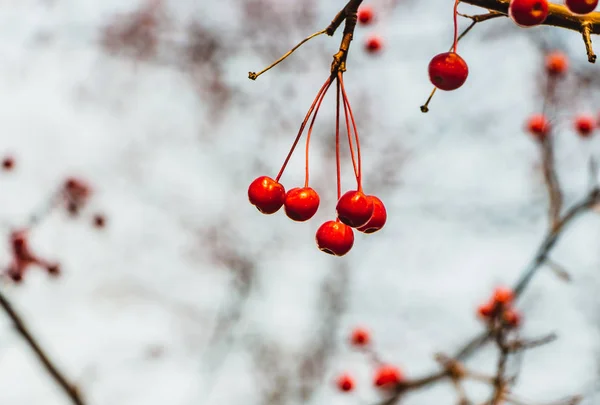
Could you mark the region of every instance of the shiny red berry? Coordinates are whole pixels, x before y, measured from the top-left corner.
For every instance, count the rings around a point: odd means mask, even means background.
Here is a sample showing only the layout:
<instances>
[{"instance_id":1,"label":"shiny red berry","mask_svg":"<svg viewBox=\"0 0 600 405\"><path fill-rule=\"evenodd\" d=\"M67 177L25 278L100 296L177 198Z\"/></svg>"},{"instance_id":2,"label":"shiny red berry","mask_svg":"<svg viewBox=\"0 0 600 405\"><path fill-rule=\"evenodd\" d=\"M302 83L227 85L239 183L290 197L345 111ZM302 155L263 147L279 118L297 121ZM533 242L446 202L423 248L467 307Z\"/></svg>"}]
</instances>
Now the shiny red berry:
<instances>
[{"instance_id":1,"label":"shiny red berry","mask_svg":"<svg viewBox=\"0 0 600 405\"><path fill-rule=\"evenodd\" d=\"M568 69L569 63L567 56L562 52L558 51L554 51L547 54L545 60L546 70L550 75L557 76L562 75L566 73Z\"/></svg>"},{"instance_id":2,"label":"shiny red berry","mask_svg":"<svg viewBox=\"0 0 600 405\"><path fill-rule=\"evenodd\" d=\"M295 221L306 221L314 216L318 209L320 201L318 193L313 189L309 187L303 188L294 188L288 191L285 196L284 208L287 216Z\"/></svg>"},{"instance_id":3,"label":"shiny red berry","mask_svg":"<svg viewBox=\"0 0 600 405\"><path fill-rule=\"evenodd\" d=\"M351 336L350 340L353 345L358 346L364 346L370 343L370 335L369 331L364 328L360 327L359 327L355 329L354 329L351 335Z\"/></svg>"},{"instance_id":4,"label":"shiny red berry","mask_svg":"<svg viewBox=\"0 0 600 405\"><path fill-rule=\"evenodd\" d=\"M429 64L428 72L431 83L440 90L449 91L458 89L464 84L468 76L468 66L464 60L464 59L454 52L444 52L433 57Z\"/></svg>"},{"instance_id":5,"label":"shiny red berry","mask_svg":"<svg viewBox=\"0 0 600 405\"><path fill-rule=\"evenodd\" d=\"M372 35L367 38L367 39L365 43L365 48L368 52L373 53L379 52L383 46L383 41L381 37L377 35Z\"/></svg>"},{"instance_id":6,"label":"shiny red berry","mask_svg":"<svg viewBox=\"0 0 600 405\"><path fill-rule=\"evenodd\" d=\"M261 176L254 180L250 185L248 189L248 197L250 202L263 214L272 214L278 211L284 203L285 199L285 189L281 184L269 177L265 176Z\"/></svg>"},{"instance_id":7,"label":"shiny red berry","mask_svg":"<svg viewBox=\"0 0 600 405\"><path fill-rule=\"evenodd\" d=\"M580 136L585 138L591 135L595 128L595 121L594 117L587 115L580 115L575 118L575 124L574 122L575 129Z\"/></svg>"},{"instance_id":8,"label":"shiny red berry","mask_svg":"<svg viewBox=\"0 0 600 405\"><path fill-rule=\"evenodd\" d=\"M357 228L367 224L373 214L374 209L374 205L372 200L368 198L365 194L359 191L348 191L339 199L336 207L338 218L342 223L352 227Z\"/></svg>"},{"instance_id":9,"label":"shiny red berry","mask_svg":"<svg viewBox=\"0 0 600 405\"><path fill-rule=\"evenodd\" d=\"M389 365L383 365L377 369L374 380L374 385L381 388L391 388L395 385L403 380L403 376L401 372L397 367Z\"/></svg>"},{"instance_id":10,"label":"shiny red berry","mask_svg":"<svg viewBox=\"0 0 600 405\"><path fill-rule=\"evenodd\" d=\"M383 203L378 197L370 195L366 197L371 200L373 204L373 213L371 217L366 224L357 228L358 231L369 234L376 232L381 229L382 229L386 222L387 218L387 213L385 207Z\"/></svg>"},{"instance_id":11,"label":"shiny red berry","mask_svg":"<svg viewBox=\"0 0 600 405\"><path fill-rule=\"evenodd\" d=\"M338 221L327 221L320 226L316 234L316 240L318 248L322 251L329 254L337 256L343 256L352 248L354 241L354 236L352 228Z\"/></svg>"},{"instance_id":12,"label":"shiny red berry","mask_svg":"<svg viewBox=\"0 0 600 405\"><path fill-rule=\"evenodd\" d=\"M343 375L339 376L336 382L337 387L342 391L347 392L352 391L355 385L354 380L349 374L341 374Z\"/></svg>"},{"instance_id":13,"label":"shiny red berry","mask_svg":"<svg viewBox=\"0 0 600 405\"><path fill-rule=\"evenodd\" d=\"M509 16L514 20L517 25L524 27L529 27L542 24L548 16L548 0L511 0L509 7Z\"/></svg>"},{"instance_id":14,"label":"shiny red berry","mask_svg":"<svg viewBox=\"0 0 600 405\"><path fill-rule=\"evenodd\" d=\"M374 12L372 7L368 6L363 6L358 9L358 15L357 13L359 23L364 24L362 25L367 25L373 22L374 16Z\"/></svg>"},{"instance_id":15,"label":"shiny red berry","mask_svg":"<svg viewBox=\"0 0 600 405\"><path fill-rule=\"evenodd\" d=\"M548 135L550 131L550 125L546 117L542 114L533 114L528 120L526 126L527 130L536 138L541 141L545 139Z\"/></svg>"},{"instance_id":16,"label":"shiny red berry","mask_svg":"<svg viewBox=\"0 0 600 405\"><path fill-rule=\"evenodd\" d=\"M565 0L565 3L568 9L573 13L582 15L590 13L595 10L598 4L598 0Z\"/></svg>"}]
</instances>

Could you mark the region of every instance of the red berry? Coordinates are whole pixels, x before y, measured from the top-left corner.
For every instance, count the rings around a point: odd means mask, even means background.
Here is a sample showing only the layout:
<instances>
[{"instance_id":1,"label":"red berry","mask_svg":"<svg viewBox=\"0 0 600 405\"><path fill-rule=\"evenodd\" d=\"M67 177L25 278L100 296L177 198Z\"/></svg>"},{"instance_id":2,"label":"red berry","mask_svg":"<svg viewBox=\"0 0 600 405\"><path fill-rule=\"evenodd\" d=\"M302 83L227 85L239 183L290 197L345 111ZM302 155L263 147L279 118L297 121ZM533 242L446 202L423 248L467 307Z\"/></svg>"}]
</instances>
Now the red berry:
<instances>
[{"instance_id":1,"label":"red berry","mask_svg":"<svg viewBox=\"0 0 600 405\"><path fill-rule=\"evenodd\" d=\"M379 198L375 196L370 195L366 197L371 200L373 204L373 213L371 217L366 224L357 228L358 231L369 234L377 231L381 229L385 225L387 218L387 213L385 207L383 203Z\"/></svg>"},{"instance_id":2,"label":"red berry","mask_svg":"<svg viewBox=\"0 0 600 405\"><path fill-rule=\"evenodd\" d=\"M461 87L465 82L469 73L467 63L456 52L446 52L434 56L430 62L428 70L431 83L439 89L447 91L455 90Z\"/></svg>"},{"instance_id":3,"label":"red berry","mask_svg":"<svg viewBox=\"0 0 600 405\"><path fill-rule=\"evenodd\" d=\"M8 156L4 158L2 162L2 166L5 171L9 171L13 169L14 167L14 160L12 157Z\"/></svg>"},{"instance_id":4,"label":"red berry","mask_svg":"<svg viewBox=\"0 0 600 405\"><path fill-rule=\"evenodd\" d=\"M250 202L263 214L272 214L278 211L284 203L285 199L285 189L281 184L267 176L261 176L254 180L250 185L248 189L248 197Z\"/></svg>"},{"instance_id":5,"label":"red berry","mask_svg":"<svg viewBox=\"0 0 600 405\"><path fill-rule=\"evenodd\" d=\"M556 76L565 74L567 72L569 63L567 56L563 53L559 51L555 51L547 54L545 59L546 67L548 74Z\"/></svg>"},{"instance_id":6,"label":"red berry","mask_svg":"<svg viewBox=\"0 0 600 405\"><path fill-rule=\"evenodd\" d=\"M515 310L513 309L506 309L502 315L502 317L507 326L515 328L521 325L521 317L519 313Z\"/></svg>"},{"instance_id":7,"label":"red berry","mask_svg":"<svg viewBox=\"0 0 600 405\"><path fill-rule=\"evenodd\" d=\"M589 137L592 133L595 128L595 121L594 117L587 115L578 115L575 120L575 128L578 134L582 137Z\"/></svg>"},{"instance_id":8,"label":"red berry","mask_svg":"<svg viewBox=\"0 0 600 405\"><path fill-rule=\"evenodd\" d=\"M384 365L379 368L376 372L374 380L374 385L378 387L385 388L390 388L403 380L403 376L398 368L390 365Z\"/></svg>"},{"instance_id":9,"label":"red berry","mask_svg":"<svg viewBox=\"0 0 600 405\"><path fill-rule=\"evenodd\" d=\"M295 221L306 221L314 216L318 209L320 201L318 193L313 189L309 187L303 188L294 188L288 191L285 196L284 208L287 216Z\"/></svg>"},{"instance_id":10,"label":"red berry","mask_svg":"<svg viewBox=\"0 0 600 405\"><path fill-rule=\"evenodd\" d=\"M341 222L352 227L357 228L367 224L374 212L374 206L373 201L360 191L348 191L339 199L336 208L338 217Z\"/></svg>"},{"instance_id":11,"label":"red berry","mask_svg":"<svg viewBox=\"0 0 600 405\"><path fill-rule=\"evenodd\" d=\"M529 27L539 25L543 23L547 17L548 13L548 0L511 0L509 7L509 16L514 20L516 24L525 27Z\"/></svg>"},{"instance_id":12,"label":"red berry","mask_svg":"<svg viewBox=\"0 0 600 405\"><path fill-rule=\"evenodd\" d=\"M368 52L373 53L380 51L383 45L383 41L382 38L376 35L372 35L367 38L365 45L365 48Z\"/></svg>"},{"instance_id":13,"label":"red berry","mask_svg":"<svg viewBox=\"0 0 600 405\"><path fill-rule=\"evenodd\" d=\"M551 128L549 122L543 114L535 114L531 116L527 122L527 130L539 140L541 141L545 139L549 133Z\"/></svg>"},{"instance_id":14,"label":"red berry","mask_svg":"<svg viewBox=\"0 0 600 405\"><path fill-rule=\"evenodd\" d=\"M93 220L94 226L97 228L104 228L106 224L106 219L104 215L100 214L95 214Z\"/></svg>"},{"instance_id":15,"label":"red berry","mask_svg":"<svg viewBox=\"0 0 600 405\"><path fill-rule=\"evenodd\" d=\"M368 344L370 340L370 336L369 331L364 328L361 327L354 329L353 333L352 331L351 340L350 338L352 344L358 346L364 346Z\"/></svg>"},{"instance_id":16,"label":"red berry","mask_svg":"<svg viewBox=\"0 0 600 405\"><path fill-rule=\"evenodd\" d=\"M343 374L337 378L337 385L340 390L346 392L353 390L355 383L354 384L354 379L348 374Z\"/></svg>"},{"instance_id":17,"label":"red berry","mask_svg":"<svg viewBox=\"0 0 600 405\"><path fill-rule=\"evenodd\" d=\"M582 15L590 13L595 10L598 4L598 0L565 0L565 3L568 9L573 13Z\"/></svg>"},{"instance_id":18,"label":"red berry","mask_svg":"<svg viewBox=\"0 0 600 405\"><path fill-rule=\"evenodd\" d=\"M354 237L352 228L338 221L327 221L320 226L316 234L316 240L318 248L323 252L337 256L343 256L352 248L354 241Z\"/></svg>"},{"instance_id":19,"label":"red berry","mask_svg":"<svg viewBox=\"0 0 600 405\"><path fill-rule=\"evenodd\" d=\"M478 315L483 318L489 318L493 315L495 307L495 305L492 301L487 303L483 304L478 307Z\"/></svg>"},{"instance_id":20,"label":"red berry","mask_svg":"<svg viewBox=\"0 0 600 405\"><path fill-rule=\"evenodd\" d=\"M366 25L367 25L373 22L374 14L373 8L369 6L363 6L358 9L358 20L361 24Z\"/></svg>"},{"instance_id":21,"label":"red berry","mask_svg":"<svg viewBox=\"0 0 600 405\"><path fill-rule=\"evenodd\" d=\"M495 303L500 304L506 306L511 304L514 298L514 294L512 290L504 287L499 287L494 290L493 301Z\"/></svg>"},{"instance_id":22,"label":"red berry","mask_svg":"<svg viewBox=\"0 0 600 405\"><path fill-rule=\"evenodd\" d=\"M59 276L61 272L60 266L58 263L54 263L52 264L48 264L46 267L47 270L50 275L55 277Z\"/></svg>"}]
</instances>

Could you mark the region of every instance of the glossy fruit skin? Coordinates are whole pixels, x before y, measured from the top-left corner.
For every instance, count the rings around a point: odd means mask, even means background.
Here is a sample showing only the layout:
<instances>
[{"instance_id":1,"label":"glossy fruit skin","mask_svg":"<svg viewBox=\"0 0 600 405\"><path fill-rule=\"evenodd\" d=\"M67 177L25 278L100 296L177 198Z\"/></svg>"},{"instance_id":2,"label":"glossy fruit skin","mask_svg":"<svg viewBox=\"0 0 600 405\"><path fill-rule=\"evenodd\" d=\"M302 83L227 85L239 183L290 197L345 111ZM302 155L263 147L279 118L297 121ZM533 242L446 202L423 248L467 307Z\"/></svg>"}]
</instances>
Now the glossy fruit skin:
<instances>
[{"instance_id":1,"label":"glossy fruit skin","mask_svg":"<svg viewBox=\"0 0 600 405\"><path fill-rule=\"evenodd\" d=\"M363 193L359 191L348 191L339 199L336 208L338 219L343 223L353 228L357 228L367 224L373 214L374 209L373 202Z\"/></svg>"},{"instance_id":2,"label":"glossy fruit skin","mask_svg":"<svg viewBox=\"0 0 600 405\"><path fill-rule=\"evenodd\" d=\"M565 0L565 4L570 11L575 14L584 15L593 12L596 8L598 4L598 0Z\"/></svg>"},{"instance_id":3,"label":"glossy fruit skin","mask_svg":"<svg viewBox=\"0 0 600 405\"><path fill-rule=\"evenodd\" d=\"M354 243L354 236L352 228L338 221L327 221L320 226L316 234L316 240L318 248L322 251L329 254L337 256L342 256L349 252Z\"/></svg>"},{"instance_id":4,"label":"glossy fruit skin","mask_svg":"<svg viewBox=\"0 0 600 405\"><path fill-rule=\"evenodd\" d=\"M378 387L385 388L392 388L396 384L403 380L403 375L397 367L389 365L384 365L379 368L376 372L374 380L374 385Z\"/></svg>"},{"instance_id":5,"label":"glossy fruit skin","mask_svg":"<svg viewBox=\"0 0 600 405\"><path fill-rule=\"evenodd\" d=\"M354 379L348 374L342 374L342 375L338 377L336 384L338 388L339 389L344 392L348 392L353 390L355 383L354 384Z\"/></svg>"},{"instance_id":6,"label":"glossy fruit skin","mask_svg":"<svg viewBox=\"0 0 600 405\"><path fill-rule=\"evenodd\" d=\"M557 76L564 75L567 71L569 66L569 62L567 56L563 53L559 51L555 51L547 54L545 60L546 70L549 74L553 76Z\"/></svg>"},{"instance_id":7,"label":"glossy fruit skin","mask_svg":"<svg viewBox=\"0 0 600 405\"><path fill-rule=\"evenodd\" d=\"M369 344L370 340L370 336L369 332L365 328L359 327L355 329L354 329L351 336L350 340L353 345L358 346L364 346Z\"/></svg>"},{"instance_id":8,"label":"glossy fruit skin","mask_svg":"<svg viewBox=\"0 0 600 405\"><path fill-rule=\"evenodd\" d=\"M300 222L306 221L314 216L318 209L320 202L319 194L313 189L309 187L305 187L303 188L294 188L288 191L285 196L284 207L287 216L292 220Z\"/></svg>"},{"instance_id":9,"label":"glossy fruit skin","mask_svg":"<svg viewBox=\"0 0 600 405\"><path fill-rule=\"evenodd\" d=\"M587 115L580 115L576 117L574 125L577 132L581 137L586 138L591 135L595 128L595 121L594 117Z\"/></svg>"},{"instance_id":10,"label":"glossy fruit skin","mask_svg":"<svg viewBox=\"0 0 600 405\"><path fill-rule=\"evenodd\" d=\"M261 176L254 180L250 185L248 189L248 197L250 202L263 214L272 214L278 211L283 206L285 199L285 191L284 186L267 176Z\"/></svg>"},{"instance_id":11,"label":"glossy fruit skin","mask_svg":"<svg viewBox=\"0 0 600 405\"><path fill-rule=\"evenodd\" d=\"M365 49L370 53L375 53L379 51L380 51L383 46L383 42L382 38L376 35L370 35L372 36L368 37L365 43Z\"/></svg>"},{"instance_id":12,"label":"glossy fruit skin","mask_svg":"<svg viewBox=\"0 0 600 405\"><path fill-rule=\"evenodd\" d=\"M455 90L461 87L465 82L469 74L468 66L464 60L464 59L454 52L444 52L433 57L429 64L428 71L431 83L440 90L449 91Z\"/></svg>"},{"instance_id":13,"label":"glossy fruit skin","mask_svg":"<svg viewBox=\"0 0 600 405\"><path fill-rule=\"evenodd\" d=\"M371 200L373 204L373 213L371 217L366 224L357 228L358 231L368 234L376 232L383 228L386 222L387 218L387 213L384 205L382 201L376 196L368 195L367 198Z\"/></svg>"},{"instance_id":14,"label":"glossy fruit skin","mask_svg":"<svg viewBox=\"0 0 600 405\"><path fill-rule=\"evenodd\" d=\"M368 25L372 23L374 18L374 12L372 7L368 6L363 6L358 9L357 18L358 16L358 22L363 25Z\"/></svg>"},{"instance_id":15,"label":"glossy fruit skin","mask_svg":"<svg viewBox=\"0 0 600 405\"><path fill-rule=\"evenodd\" d=\"M549 133L551 128L549 122L543 114L534 114L528 119L527 124L527 129L534 137L540 141L543 141L547 137Z\"/></svg>"},{"instance_id":16,"label":"glossy fruit skin","mask_svg":"<svg viewBox=\"0 0 600 405\"><path fill-rule=\"evenodd\" d=\"M509 7L509 16L514 20L516 24L522 27L530 27L542 24L548 16L548 0L511 0Z\"/></svg>"}]
</instances>

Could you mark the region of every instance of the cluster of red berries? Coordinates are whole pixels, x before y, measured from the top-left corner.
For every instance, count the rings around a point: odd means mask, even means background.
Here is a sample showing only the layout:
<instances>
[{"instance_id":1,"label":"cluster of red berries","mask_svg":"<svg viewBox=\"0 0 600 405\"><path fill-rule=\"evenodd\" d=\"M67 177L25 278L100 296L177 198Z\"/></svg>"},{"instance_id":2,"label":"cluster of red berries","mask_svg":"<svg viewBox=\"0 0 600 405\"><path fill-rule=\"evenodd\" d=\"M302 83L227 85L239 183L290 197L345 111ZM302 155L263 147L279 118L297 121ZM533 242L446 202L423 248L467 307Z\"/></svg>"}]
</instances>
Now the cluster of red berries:
<instances>
[{"instance_id":1,"label":"cluster of red berries","mask_svg":"<svg viewBox=\"0 0 600 405\"><path fill-rule=\"evenodd\" d=\"M373 380L373 385L378 388L385 389L391 389L399 383L403 381L404 377L400 369L392 365L386 364L382 364L377 367ZM357 328L351 333L350 342L353 346L364 349L370 344L370 333L364 328ZM336 384L338 389L344 392L348 392L353 390L355 386L355 379L348 373L344 373L337 377Z\"/></svg>"},{"instance_id":2,"label":"cluster of red berries","mask_svg":"<svg viewBox=\"0 0 600 405\"><path fill-rule=\"evenodd\" d=\"M370 6L362 6L358 9L357 18L359 23L366 26L371 25L375 20L375 14L374 9ZM380 35L374 34L370 34L366 39L364 47L367 52L372 53L377 53L382 49L383 45L383 40Z\"/></svg>"},{"instance_id":3,"label":"cluster of red berries","mask_svg":"<svg viewBox=\"0 0 600 405\"><path fill-rule=\"evenodd\" d=\"M511 0L509 6L509 15L514 21L518 25L522 27L530 27L542 24L547 18L549 11L549 4L548 0ZM583 15L593 12L596 8L598 4L598 0L565 0L565 4L572 14Z\"/></svg>"},{"instance_id":4,"label":"cluster of red berries","mask_svg":"<svg viewBox=\"0 0 600 405\"><path fill-rule=\"evenodd\" d=\"M10 240L12 259L7 271L8 276L15 282L19 282L22 281L25 271L32 266L38 266L47 270L48 274L54 276L58 276L60 273L60 268L59 264L50 262L40 258L32 253L28 242L26 230L19 230L11 233Z\"/></svg>"},{"instance_id":5,"label":"cluster of red berries","mask_svg":"<svg viewBox=\"0 0 600 405\"><path fill-rule=\"evenodd\" d=\"M487 302L481 305L478 309L478 315L487 322L491 324L495 322L500 322L500 325L510 328L515 328L521 325L521 316L517 310L512 306L514 299L513 291L507 288L501 287L495 288L495 290L491 299Z\"/></svg>"},{"instance_id":6,"label":"cluster of red berries","mask_svg":"<svg viewBox=\"0 0 600 405\"><path fill-rule=\"evenodd\" d=\"M364 194L362 187L362 168L359 138L353 114L344 87L342 72L338 72L336 76L331 75L318 93L304 120L279 173L275 179L267 176L260 176L251 183L248 189L248 200L263 214L273 214L283 206L288 217L294 221L303 222L313 217L319 208L320 202L319 194L309 186L309 145L314 123L325 94L335 79L337 83L336 151L337 179L337 189L338 201L336 207L337 219L325 222L318 229L316 235L317 245L321 251L337 256L343 256L351 249L354 243L353 228L361 232L368 234L378 231L384 226L387 216L384 204L377 196ZM306 145L305 186L293 188L287 191L279 181L311 115L312 120L307 133ZM340 119L340 104L343 104L349 146L354 172L357 182L357 189L341 194L340 137L339 123ZM354 148L356 144L356 155Z\"/></svg>"}]
</instances>

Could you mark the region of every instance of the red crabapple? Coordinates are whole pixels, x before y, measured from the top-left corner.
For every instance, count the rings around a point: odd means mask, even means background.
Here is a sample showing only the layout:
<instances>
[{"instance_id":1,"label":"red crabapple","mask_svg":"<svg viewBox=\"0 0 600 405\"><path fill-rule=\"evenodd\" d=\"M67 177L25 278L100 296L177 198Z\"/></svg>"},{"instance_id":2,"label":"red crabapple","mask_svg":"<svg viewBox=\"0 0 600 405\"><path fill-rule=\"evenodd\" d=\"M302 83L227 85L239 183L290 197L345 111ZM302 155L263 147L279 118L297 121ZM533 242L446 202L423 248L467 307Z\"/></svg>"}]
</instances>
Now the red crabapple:
<instances>
[{"instance_id":1,"label":"red crabapple","mask_svg":"<svg viewBox=\"0 0 600 405\"><path fill-rule=\"evenodd\" d=\"M494 303L500 304L506 306L510 305L514 299L514 294L512 290L508 288L504 287L497 287L494 291L493 299Z\"/></svg>"},{"instance_id":2,"label":"red crabapple","mask_svg":"<svg viewBox=\"0 0 600 405\"><path fill-rule=\"evenodd\" d=\"M391 388L395 385L403 380L403 375L397 367L390 365L383 365L377 369L374 380L374 385L381 388Z\"/></svg>"},{"instance_id":3,"label":"red crabapple","mask_svg":"<svg viewBox=\"0 0 600 405\"><path fill-rule=\"evenodd\" d=\"M502 317L503 321L505 322L507 326L515 328L521 325L521 317L519 313L515 310L511 308L509 308L503 312Z\"/></svg>"},{"instance_id":4,"label":"red crabapple","mask_svg":"<svg viewBox=\"0 0 600 405\"><path fill-rule=\"evenodd\" d=\"M375 53L381 50L381 49L383 45L383 41L381 37L376 35L372 35L367 38L367 39L365 43L365 49L370 53Z\"/></svg>"},{"instance_id":5,"label":"red crabapple","mask_svg":"<svg viewBox=\"0 0 600 405\"><path fill-rule=\"evenodd\" d=\"M440 90L449 91L459 89L465 82L469 73L468 66L464 60L464 59L454 52L444 52L433 57L429 64L428 71L431 83Z\"/></svg>"},{"instance_id":6,"label":"red crabapple","mask_svg":"<svg viewBox=\"0 0 600 405\"><path fill-rule=\"evenodd\" d=\"M360 191L348 191L339 199L336 208L338 217L341 222L352 227L357 228L367 224L374 212L374 206L373 201Z\"/></svg>"},{"instance_id":7,"label":"red crabapple","mask_svg":"<svg viewBox=\"0 0 600 405\"><path fill-rule=\"evenodd\" d=\"M495 304L492 302L488 302L484 304L483 304L478 307L478 315L483 318L489 318L493 315L495 308Z\"/></svg>"},{"instance_id":8,"label":"red crabapple","mask_svg":"<svg viewBox=\"0 0 600 405\"><path fill-rule=\"evenodd\" d=\"M528 119L527 124L527 130L536 138L542 142L548 135L550 131L550 125L546 117L542 114L534 114Z\"/></svg>"},{"instance_id":9,"label":"red crabapple","mask_svg":"<svg viewBox=\"0 0 600 405\"><path fill-rule=\"evenodd\" d=\"M370 336L369 332L365 328L359 327L354 329L351 335L351 343L356 346L364 346L370 343Z\"/></svg>"},{"instance_id":10,"label":"red crabapple","mask_svg":"<svg viewBox=\"0 0 600 405\"><path fill-rule=\"evenodd\" d=\"M543 23L547 17L548 13L548 0L511 0L509 6L509 16L514 20L517 25L524 27L529 27L539 25Z\"/></svg>"},{"instance_id":11,"label":"red crabapple","mask_svg":"<svg viewBox=\"0 0 600 405\"><path fill-rule=\"evenodd\" d=\"M254 180L250 185L248 189L248 197L250 202L263 214L272 214L278 211L283 206L285 199L285 189L281 184L269 177L265 176L261 176Z\"/></svg>"},{"instance_id":12,"label":"red crabapple","mask_svg":"<svg viewBox=\"0 0 600 405\"><path fill-rule=\"evenodd\" d=\"M370 195L366 197L371 200L373 204L373 213L371 217L366 224L361 226L356 229L359 231L368 234L376 232L383 228L386 222L387 218L387 213L385 207L383 203L379 198L375 196Z\"/></svg>"},{"instance_id":13,"label":"red crabapple","mask_svg":"<svg viewBox=\"0 0 600 405\"><path fill-rule=\"evenodd\" d=\"M358 20L361 24L366 25L367 25L373 22L374 14L373 8L369 6L363 6L358 9L358 15L357 13Z\"/></svg>"},{"instance_id":14,"label":"red crabapple","mask_svg":"<svg viewBox=\"0 0 600 405\"><path fill-rule=\"evenodd\" d=\"M573 13L582 15L590 13L595 10L598 4L598 0L565 0L565 3L568 9Z\"/></svg>"},{"instance_id":15,"label":"red crabapple","mask_svg":"<svg viewBox=\"0 0 600 405\"><path fill-rule=\"evenodd\" d=\"M320 226L316 234L316 240L318 248L322 251L329 254L337 256L343 256L352 248L354 241L354 236L352 228L338 221L327 221Z\"/></svg>"},{"instance_id":16,"label":"red crabapple","mask_svg":"<svg viewBox=\"0 0 600 405\"><path fill-rule=\"evenodd\" d=\"M565 74L567 72L569 63L567 56L562 52L558 51L554 51L547 54L545 59L546 71L551 75L556 76Z\"/></svg>"},{"instance_id":17,"label":"red crabapple","mask_svg":"<svg viewBox=\"0 0 600 405\"><path fill-rule=\"evenodd\" d=\"M353 390L355 383L354 384L354 379L348 374L343 374L338 377L338 378L336 382L337 386L341 391L348 392L352 390Z\"/></svg>"},{"instance_id":18,"label":"red crabapple","mask_svg":"<svg viewBox=\"0 0 600 405\"><path fill-rule=\"evenodd\" d=\"M305 187L303 188L294 188L288 191L285 196L284 207L287 216L293 220L301 222L306 221L314 216L318 209L320 201L318 193L313 189L309 187Z\"/></svg>"},{"instance_id":19,"label":"red crabapple","mask_svg":"<svg viewBox=\"0 0 600 405\"><path fill-rule=\"evenodd\" d=\"M583 115L576 116L574 125L577 132L581 137L585 138L591 135L595 128L595 121L594 117L587 115Z\"/></svg>"}]
</instances>

